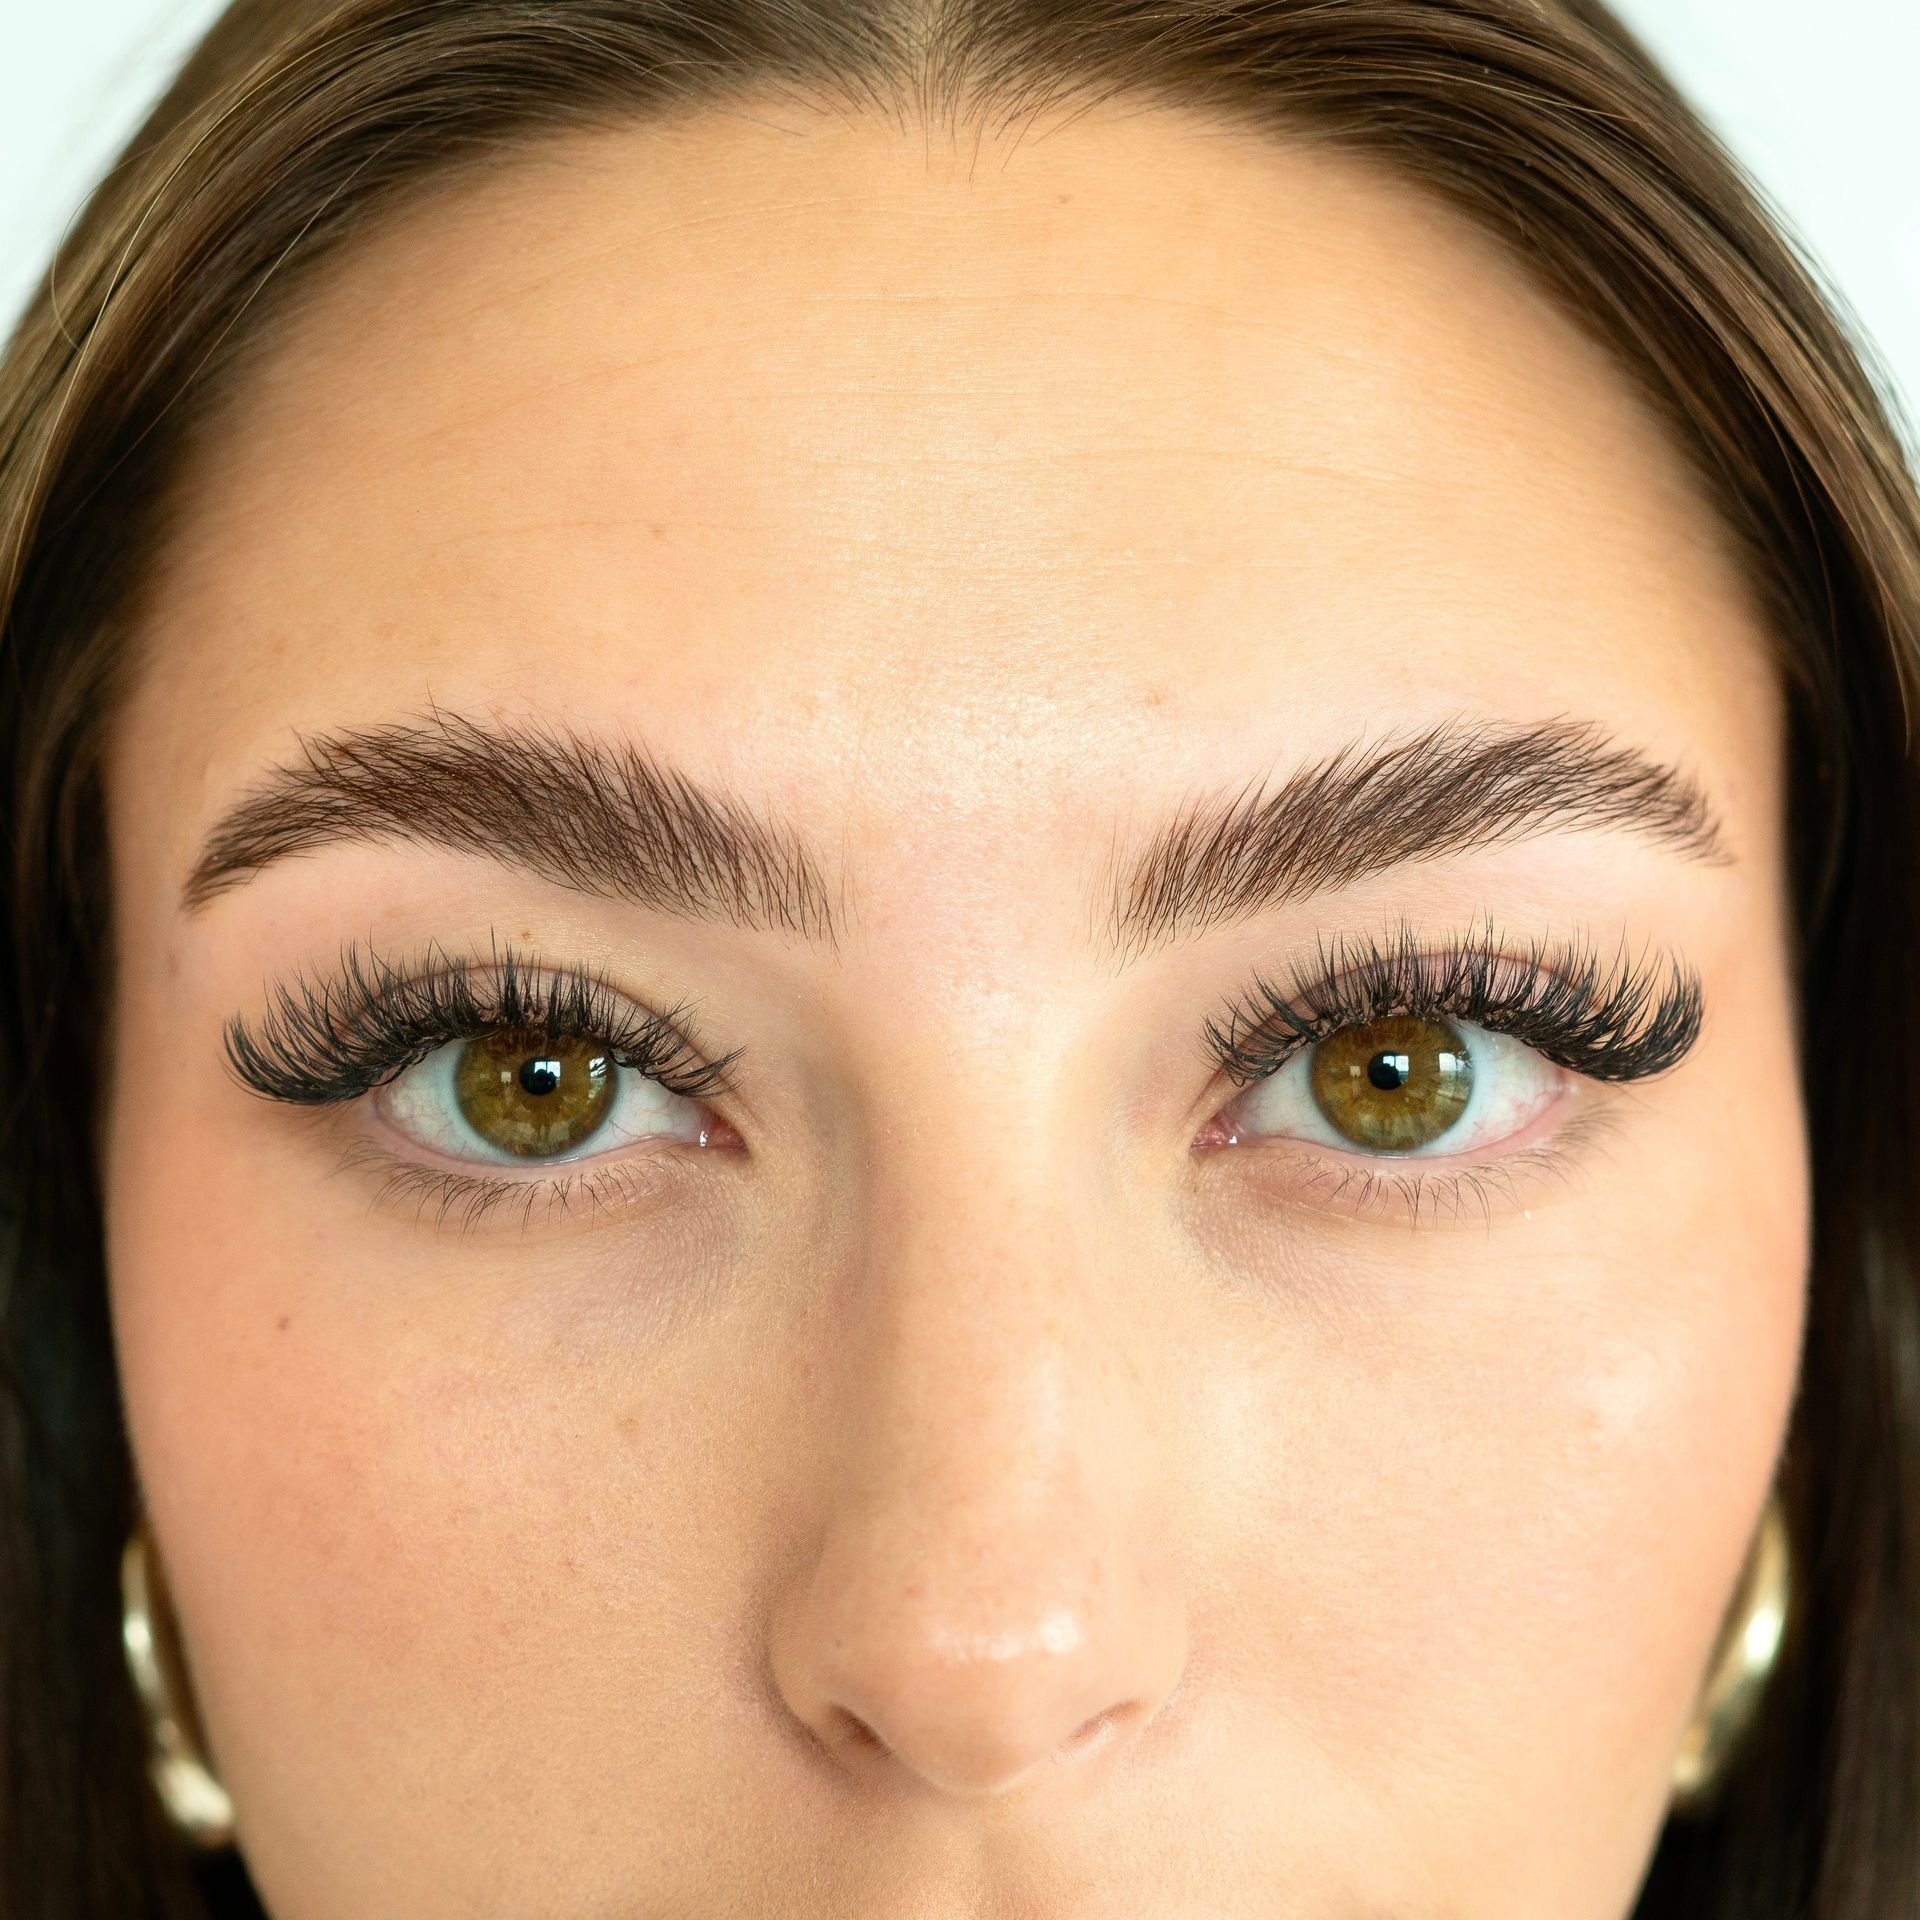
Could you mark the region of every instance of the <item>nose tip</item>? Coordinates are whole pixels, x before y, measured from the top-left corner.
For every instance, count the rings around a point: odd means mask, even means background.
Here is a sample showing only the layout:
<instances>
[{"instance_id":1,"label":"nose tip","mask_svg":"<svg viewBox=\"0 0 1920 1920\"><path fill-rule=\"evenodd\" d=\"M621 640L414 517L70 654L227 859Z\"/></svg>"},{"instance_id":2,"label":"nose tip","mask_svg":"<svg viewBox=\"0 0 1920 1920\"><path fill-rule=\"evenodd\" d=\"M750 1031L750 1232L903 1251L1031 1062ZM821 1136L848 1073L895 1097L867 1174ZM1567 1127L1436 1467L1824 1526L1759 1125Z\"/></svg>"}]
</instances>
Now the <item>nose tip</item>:
<instances>
[{"instance_id":1,"label":"nose tip","mask_svg":"<svg viewBox=\"0 0 1920 1920\"><path fill-rule=\"evenodd\" d=\"M1002 1796L1090 1764L1139 1735L1170 1696L1185 1658L1181 1637L1150 1605L1124 1611L1092 1605L1050 1607L967 1626L923 1603L934 1597L920 1585L891 1609L843 1604L789 1618L791 1631L775 1640L775 1675L788 1707L837 1765L855 1777L908 1779L927 1791L962 1800Z\"/></svg>"}]
</instances>

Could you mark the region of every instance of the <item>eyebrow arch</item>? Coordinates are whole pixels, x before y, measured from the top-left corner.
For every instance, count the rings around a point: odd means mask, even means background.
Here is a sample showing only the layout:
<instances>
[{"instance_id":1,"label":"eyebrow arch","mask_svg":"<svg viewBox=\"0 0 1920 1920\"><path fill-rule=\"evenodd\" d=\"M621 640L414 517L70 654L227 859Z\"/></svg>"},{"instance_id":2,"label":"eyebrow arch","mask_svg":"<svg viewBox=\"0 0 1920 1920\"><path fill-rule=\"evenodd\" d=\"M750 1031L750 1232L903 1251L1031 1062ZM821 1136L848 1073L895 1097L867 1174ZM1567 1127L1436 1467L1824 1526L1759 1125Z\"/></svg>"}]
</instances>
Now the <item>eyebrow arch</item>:
<instances>
[{"instance_id":1,"label":"eyebrow arch","mask_svg":"<svg viewBox=\"0 0 1920 1920\"><path fill-rule=\"evenodd\" d=\"M591 895L620 898L686 919L727 919L743 927L788 930L833 944L839 932L829 888L815 861L793 831L663 765L636 745L597 742L555 725L482 723L435 707L423 719L302 737L297 761L274 769L216 822L182 888L182 906L190 914L279 861L337 843L412 842L501 861Z\"/></svg>"},{"instance_id":2,"label":"eyebrow arch","mask_svg":"<svg viewBox=\"0 0 1920 1920\"><path fill-rule=\"evenodd\" d=\"M1108 860L1107 932L1114 950L1126 957L1391 868L1561 832L1636 832L1693 860L1723 865L1727 858L1718 824L1703 788L1688 775L1614 739L1594 723L1560 718L1529 726L1446 722L1415 735L1352 744L1293 774L1272 793L1260 781L1229 795L1204 797L1183 808L1123 867L1117 853Z\"/></svg>"}]
</instances>

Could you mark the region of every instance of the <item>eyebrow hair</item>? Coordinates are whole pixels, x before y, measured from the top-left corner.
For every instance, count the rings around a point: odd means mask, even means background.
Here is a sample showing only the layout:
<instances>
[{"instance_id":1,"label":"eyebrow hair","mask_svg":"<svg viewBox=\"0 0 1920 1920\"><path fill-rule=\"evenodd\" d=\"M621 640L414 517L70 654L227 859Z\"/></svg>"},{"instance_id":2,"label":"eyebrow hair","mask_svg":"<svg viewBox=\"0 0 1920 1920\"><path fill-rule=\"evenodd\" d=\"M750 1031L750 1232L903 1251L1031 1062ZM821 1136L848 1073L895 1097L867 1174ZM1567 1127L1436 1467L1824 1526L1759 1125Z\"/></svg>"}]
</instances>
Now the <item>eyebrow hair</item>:
<instances>
[{"instance_id":1,"label":"eyebrow hair","mask_svg":"<svg viewBox=\"0 0 1920 1920\"><path fill-rule=\"evenodd\" d=\"M298 761L275 769L216 823L182 888L182 904L190 913L279 861L338 842L415 842L504 861L587 894L622 898L689 919L723 918L745 927L788 930L833 943L839 926L824 876L795 833L657 761L637 746L596 742L554 725L484 724L434 707L423 720L302 737Z\"/></svg>"},{"instance_id":2,"label":"eyebrow hair","mask_svg":"<svg viewBox=\"0 0 1920 1920\"><path fill-rule=\"evenodd\" d=\"M1616 741L1594 723L1557 719L1520 727L1446 722L1419 734L1351 745L1295 773L1270 794L1259 781L1233 794L1195 800L1158 831L1125 869L1111 857L1107 931L1115 949L1126 956L1397 866L1568 831L1637 832L1690 858L1717 865L1727 859L1714 813L1702 788L1686 774Z\"/></svg>"}]
</instances>

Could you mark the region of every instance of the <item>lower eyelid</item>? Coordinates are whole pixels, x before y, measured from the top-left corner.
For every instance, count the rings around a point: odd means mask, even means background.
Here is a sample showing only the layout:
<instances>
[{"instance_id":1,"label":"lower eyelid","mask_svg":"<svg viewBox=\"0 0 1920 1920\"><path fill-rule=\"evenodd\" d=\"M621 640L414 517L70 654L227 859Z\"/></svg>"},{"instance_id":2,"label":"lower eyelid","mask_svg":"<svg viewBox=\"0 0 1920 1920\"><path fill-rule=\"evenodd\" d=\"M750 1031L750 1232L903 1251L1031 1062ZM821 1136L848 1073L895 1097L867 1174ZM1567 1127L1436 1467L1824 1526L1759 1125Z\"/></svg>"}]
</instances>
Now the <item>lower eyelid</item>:
<instances>
[{"instance_id":1,"label":"lower eyelid","mask_svg":"<svg viewBox=\"0 0 1920 1920\"><path fill-rule=\"evenodd\" d=\"M1571 1083L1565 1112L1558 1101L1513 1143L1476 1157L1386 1156L1331 1150L1292 1138L1257 1139L1238 1149L1207 1154L1208 1177L1229 1177L1237 1166L1236 1193L1252 1190L1282 1207L1307 1209L1337 1218L1394 1222L1416 1228L1460 1224L1484 1227L1500 1216L1548 1206L1573 1191L1592 1154L1601 1151L1617 1120L1608 1089L1595 1089L1603 1098L1592 1102L1584 1085Z\"/></svg>"},{"instance_id":2,"label":"lower eyelid","mask_svg":"<svg viewBox=\"0 0 1920 1920\"><path fill-rule=\"evenodd\" d=\"M664 1139L641 1143L637 1151L620 1151L564 1162L534 1163L524 1175L486 1163L449 1163L421 1158L417 1150L404 1154L362 1134L339 1151L338 1172L369 1183L371 1207L435 1227L474 1232L483 1226L527 1230L557 1215L609 1220L632 1209L671 1204L708 1150Z\"/></svg>"}]
</instances>

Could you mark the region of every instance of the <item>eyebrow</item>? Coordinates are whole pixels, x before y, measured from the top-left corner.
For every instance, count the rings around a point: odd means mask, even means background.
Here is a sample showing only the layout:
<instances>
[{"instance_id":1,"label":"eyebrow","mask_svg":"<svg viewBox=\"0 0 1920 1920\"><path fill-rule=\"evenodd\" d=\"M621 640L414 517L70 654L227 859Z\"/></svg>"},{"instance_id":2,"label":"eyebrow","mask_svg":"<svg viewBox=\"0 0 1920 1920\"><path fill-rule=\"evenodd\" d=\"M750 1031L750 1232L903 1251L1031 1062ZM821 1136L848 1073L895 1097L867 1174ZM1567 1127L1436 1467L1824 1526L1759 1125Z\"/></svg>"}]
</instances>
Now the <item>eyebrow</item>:
<instances>
[{"instance_id":1,"label":"eyebrow","mask_svg":"<svg viewBox=\"0 0 1920 1920\"><path fill-rule=\"evenodd\" d=\"M278 862L339 843L413 842L502 861L589 895L619 898L682 917L791 931L835 945L842 923L822 866L791 827L661 764L641 747L590 740L558 726L479 722L436 708L421 720L300 737L299 758L272 771L218 820L181 889L190 914ZM1693 859L1718 864L1726 858L1714 813L1698 783L1586 722L1555 720L1525 727L1446 723L1415 735L1350 745L1296 772L1270 793L1263 782L1187 804L1130 857L1107 860L1106 934L1125 957L1402 865L1565 831L1634 831Z\"/></svg>"},{"instance_id":2,"label":"eyebrow","mask_svg":"<svg viewBox=\"0 0 1920 1920\"><path fill-rule=\"evenodd\" d=\"M1594 723L1559 719L1521 727L1448 722L1414 735L1351 745L1296 772L1270 793L1262 782L1185 806L1128 861L1110 856L1107 933L1116 952L1129 956L1406 863L1432 860L1559 832L1604 831L1638 833L1693 860L1722 865L1727 858L1715 816L1702 786L1681 771L1615 740Z\"/></svg>"},{"instance_id":3,"label":"eyebrow","mask_svg":"<svg viewBox=\"0 0 1920 1920\"><path fill-rule=\"evenodd\" d=\"M839 924L824 873L793 830L661 764L639 747L588 740L557 726L481 723L435 708L422 720L301 737L297 761L274 769L216 823L182 887L182 905L190 913L280 861L338 843L413 842L499 860L588 894L620 898L689 919L725 919L747 928L788 930L833 943Z\"/></svg>"}]
</instances>

